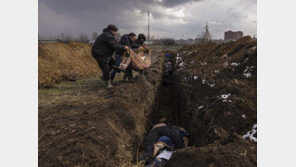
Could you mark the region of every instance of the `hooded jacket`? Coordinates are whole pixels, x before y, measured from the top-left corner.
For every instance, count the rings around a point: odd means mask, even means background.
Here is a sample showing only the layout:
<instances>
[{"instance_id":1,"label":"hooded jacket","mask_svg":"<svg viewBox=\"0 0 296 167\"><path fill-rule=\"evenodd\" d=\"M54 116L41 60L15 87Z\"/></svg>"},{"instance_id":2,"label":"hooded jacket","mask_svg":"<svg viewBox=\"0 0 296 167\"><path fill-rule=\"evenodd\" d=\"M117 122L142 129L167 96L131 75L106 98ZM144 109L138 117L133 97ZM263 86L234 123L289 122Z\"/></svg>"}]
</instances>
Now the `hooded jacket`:
<instances>
[{"instance_id":1,"label":"hooded jacket","mask_svg":"<svg viewBox=\"0 0 296 167\"><path fill-rule=\"evenodd\" d=\"M111 31L107 28L106 27L103 31L103 33L96 39L91 52L94 57L98 57L103 59L107 61L110 61L115 50L123 50L125 49L123 45L121 45L116 41L114 36Z\"/></svg>"},{"instance_id":2,"label":"hooded jacket","mask_svg":"<svg viewBox=\"0 0 296 167\"><path fill-rule=\"evenodd\" d=\"M119 42L120 45L127 46L132 49L135 49L136 48L134 43L130 40L129 35L130 34L126 34L122 36ZM116 53L120 55L123 55L124 50L117 50Z\"/></svg>"}]
</instances>

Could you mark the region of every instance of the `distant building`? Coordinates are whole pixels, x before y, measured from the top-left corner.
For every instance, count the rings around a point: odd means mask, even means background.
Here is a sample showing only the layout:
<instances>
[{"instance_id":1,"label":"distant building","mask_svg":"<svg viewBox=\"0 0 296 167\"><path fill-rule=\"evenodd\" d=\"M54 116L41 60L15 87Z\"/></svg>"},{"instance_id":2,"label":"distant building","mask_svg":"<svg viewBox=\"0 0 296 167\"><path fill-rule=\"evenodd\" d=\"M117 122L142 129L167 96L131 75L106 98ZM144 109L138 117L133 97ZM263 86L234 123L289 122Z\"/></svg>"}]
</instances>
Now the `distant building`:
<instances>
[{"instance_id":1,"label":"distant building","mask_svg":"<svg viewBox=\"0 0 296 167\"><path fill-rule=\"evenodd\" d=\"M204 38L195 38L194 42L195 40L195 44L198 44L196 45L206 42ZM216 42L218 44L222 44L224 41L221 39L211 39L211 41Z\"/></svg>"},{"instance_id":2,"label":"distant building","mask_svg":"<svg viewBox=\"0 0 296 167\"><path fill-rule=\"evenodd\" d=\"M202 38L195 38L195 43L198 44L204 43L204 39Z\"/></svg>"},{"instance_id":3,"label":"distant building","mask_svg":"<svg viewBox=\"0 0 296 167\"><path fill-rule=\"evenodd\" d=\"M243 37L243 32L241 31L234 32L232 31L227 31L226 33L225 31L224 38L224 42L228 42L232 40L235 41Z\"/></svg>"}]
</instances>

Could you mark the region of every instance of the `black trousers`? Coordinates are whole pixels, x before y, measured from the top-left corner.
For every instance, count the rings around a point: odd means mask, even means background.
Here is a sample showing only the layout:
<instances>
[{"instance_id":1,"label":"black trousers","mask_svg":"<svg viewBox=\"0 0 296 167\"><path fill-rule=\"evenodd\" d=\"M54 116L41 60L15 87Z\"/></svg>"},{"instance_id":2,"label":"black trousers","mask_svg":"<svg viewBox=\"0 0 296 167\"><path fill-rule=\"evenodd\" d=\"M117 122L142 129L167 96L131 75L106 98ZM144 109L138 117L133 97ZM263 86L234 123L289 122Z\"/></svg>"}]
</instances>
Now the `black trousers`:
<instances>
[{"instance_id":1,"label":"black trousers","mask_svg":"<svg viewBox=\"0 0 296 167\"><path fill-rule=\"evenodd\" d=\"M133 78L133 72L131 67L129 65L126 69L124 76L123 80L124 78L124 81L127 77L129 81L130 80Z\"/></svg>"},{"instance_id":2,"label":"black trousers","mask_svg":"<svg viewBox=\"0 0 296 167\"><path fill-rule=\"evenodd\" d=\"M102 57L98 55L93 55L93 56L97 62L99 66L103 73L102 78L103 80L108 81L109 81L110 73L112 69L112 66L115 65L115 61L112 57L108 58Z\"/></svg>"}]
</instances>

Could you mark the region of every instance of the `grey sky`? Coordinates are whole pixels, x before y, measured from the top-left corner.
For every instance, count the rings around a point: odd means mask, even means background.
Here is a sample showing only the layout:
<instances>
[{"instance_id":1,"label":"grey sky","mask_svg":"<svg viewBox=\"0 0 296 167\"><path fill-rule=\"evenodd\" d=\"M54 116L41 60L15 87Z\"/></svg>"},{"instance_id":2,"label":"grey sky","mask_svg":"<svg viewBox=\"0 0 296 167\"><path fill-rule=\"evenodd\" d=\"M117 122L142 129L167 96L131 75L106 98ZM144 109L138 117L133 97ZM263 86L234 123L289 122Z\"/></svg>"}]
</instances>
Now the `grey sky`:
<instances>
[{"instance_id":1,"label":"grey sky","mask_svg":"<svg viewBox=\"0 0 296 167\"><path fill-rule=\"evenodd\" d=\"M132 32L139 33L143 32L147 35L147 16L146 12L149 7L151 13L150 17L151 27L151 34L156 38L162 38L166 37L180 39L184 33L184 38L194 38L204 30L204 25L208 22L213 39L223 38L224 31L231 30L236 31L241 30L246 35L256 35L257 31L257 5L256 0L39 0L39 16L38 20L40 37L45 38L55 38L62 33L76 37L81 33L85 33L90 37L93 32L101 33L103 28L110 24L114 24L118 27L121 34Z\"/></svg>"}]
</instances>

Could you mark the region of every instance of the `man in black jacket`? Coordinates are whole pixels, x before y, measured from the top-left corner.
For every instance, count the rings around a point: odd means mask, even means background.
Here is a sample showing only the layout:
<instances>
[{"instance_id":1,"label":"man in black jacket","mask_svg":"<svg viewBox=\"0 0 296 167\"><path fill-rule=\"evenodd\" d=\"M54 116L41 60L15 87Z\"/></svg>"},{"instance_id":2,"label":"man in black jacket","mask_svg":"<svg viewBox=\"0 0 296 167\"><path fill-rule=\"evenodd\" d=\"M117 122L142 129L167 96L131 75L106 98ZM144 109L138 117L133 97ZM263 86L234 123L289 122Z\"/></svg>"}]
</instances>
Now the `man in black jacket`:
<instances>
[{"instance_id":1,"label":"man in black jacket","mask_svg":"<svg viewBox=\"0 0 296 167\"><path fill-rule=\"evenodd\" d=\"M104 29L102 34L96 39L92 49L91 51L94 58L95 58L103 73L102 78L106 82L106 86L107 88L111 88L112 86L109 80L110 70L111 72L112 67L112 63L110 63L112 59L112 56L115 50L119 50L121 51L128 48L128 46L125 46L121 45L116 41L115 36L117 33L118 28L111 24L106 28Z\"/></svg>"}]
</instances>

